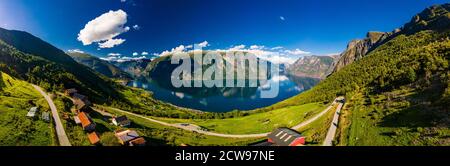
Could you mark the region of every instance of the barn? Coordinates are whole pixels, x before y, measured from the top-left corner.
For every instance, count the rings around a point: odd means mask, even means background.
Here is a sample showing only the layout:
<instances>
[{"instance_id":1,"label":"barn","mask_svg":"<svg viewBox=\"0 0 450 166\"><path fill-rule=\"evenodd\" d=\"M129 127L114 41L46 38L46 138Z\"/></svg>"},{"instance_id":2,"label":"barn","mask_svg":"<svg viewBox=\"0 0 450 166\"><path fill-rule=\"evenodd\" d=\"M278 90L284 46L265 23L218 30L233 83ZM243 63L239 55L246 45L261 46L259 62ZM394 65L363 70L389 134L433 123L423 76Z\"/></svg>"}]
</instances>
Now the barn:
<instances>
[{"instance_id":1,"label":"barn","mask_svg":"<svg viewBox=\"0 0 450 166\"><path fill-rule=\"evenodd\" d=\"M78 117L81 123L84 130L89 132L94 131L96 126L95 124L87 114L83 112L80 112L78 115Z\"/></svg>"},{"instance_id":2,"label":"barn","mask_svg":"<svg viewBox=\"0 0 450 166\"><path fill-rule=\"evenodd\" d=\"M271 145L274 146L301 146L305 144L305 137L301 136L301 134L296 131L293 130L288 128L278 128L274 130L268 135L268 142L273 144Z\"/></svg>"}]
</instances>

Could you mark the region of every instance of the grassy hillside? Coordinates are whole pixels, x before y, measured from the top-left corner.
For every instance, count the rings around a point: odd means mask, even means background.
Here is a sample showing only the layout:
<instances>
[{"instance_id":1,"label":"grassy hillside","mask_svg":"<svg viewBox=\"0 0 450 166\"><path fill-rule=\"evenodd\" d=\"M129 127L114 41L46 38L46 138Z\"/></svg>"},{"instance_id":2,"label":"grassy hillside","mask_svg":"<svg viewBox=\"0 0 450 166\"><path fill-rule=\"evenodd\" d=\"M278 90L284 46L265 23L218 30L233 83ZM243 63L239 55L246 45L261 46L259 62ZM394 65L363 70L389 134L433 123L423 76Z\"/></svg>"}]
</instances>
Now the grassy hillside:
<instances>
[{"instance_id":1,"label":"grassy hillside","mask_svg":"<svg viewBox=\"0 0 450 166\"><path fill-rule=\"evenodd\" d=\"M5 145L20 146L42 146L57 145L56 139L52 123L46 123L38 117L34 120L26 117L28 110L37 104L41 111L49 111L47 103L31 85L23 81L18 80L4 73L0 72L0 145L7 146Z\"/></svg>"},{"instance_id":2,"label":"grassy hillside","mask_svg":"<svg viewBox=\"0 0 450 166\"><path fill-rule=\"evenodd\" d=\"M97 74L92 70L76 62L69 56L62 51L42 40L28 33L19 31L0 29L0 63L7 66L15 76L43 86L44 88L48 89L76 88L86 94L90 95L91 99L101 102L106 102L107 96L118 98L116 88L112 82L112 81L103 76Z\"/></svg>"}]
</instances>

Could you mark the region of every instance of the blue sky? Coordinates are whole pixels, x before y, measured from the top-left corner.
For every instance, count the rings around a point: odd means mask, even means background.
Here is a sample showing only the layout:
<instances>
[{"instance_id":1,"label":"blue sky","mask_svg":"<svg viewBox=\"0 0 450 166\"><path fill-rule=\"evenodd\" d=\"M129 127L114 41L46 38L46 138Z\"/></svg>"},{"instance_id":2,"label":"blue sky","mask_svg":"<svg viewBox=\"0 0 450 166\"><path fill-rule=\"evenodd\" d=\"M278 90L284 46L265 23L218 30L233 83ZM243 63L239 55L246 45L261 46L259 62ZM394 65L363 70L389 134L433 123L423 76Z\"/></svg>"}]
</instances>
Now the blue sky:
<instances>
[{"instance_id":1,"label":"blue sky","mask_svg":"<svg viewBox=\"0 0 450 166\"><path fill-rule=\"evenodd\" d=\"M1 0L0 5L0 27L27 31L64 50L77 49L99 56L105 56L110 53L119 53L125 56L130 56L135 52L160 53L182 45L186 46L207 41L209 46L205 49L227 49L234 46L241 45L248 47L255 45L263 46L267 49L280 46L287 50L300 50L318 55L341 52L349 41L356 38L363 38L367 31L391 31L409 21L413 15L433 4L446 3L444 0L351 0L269 0L140 0L38 0ZM87 23L110 11L116 12L120 10L126 13L126 21L121 28L123 32L111 39L124 39L124 42L111 48L99 48L98 44L106 41L93 42L89 45L84 45L82 41L77 40L80 31L85 28ZM138 30L132 27L138 25Z\"/></svg>"}]
</instances>

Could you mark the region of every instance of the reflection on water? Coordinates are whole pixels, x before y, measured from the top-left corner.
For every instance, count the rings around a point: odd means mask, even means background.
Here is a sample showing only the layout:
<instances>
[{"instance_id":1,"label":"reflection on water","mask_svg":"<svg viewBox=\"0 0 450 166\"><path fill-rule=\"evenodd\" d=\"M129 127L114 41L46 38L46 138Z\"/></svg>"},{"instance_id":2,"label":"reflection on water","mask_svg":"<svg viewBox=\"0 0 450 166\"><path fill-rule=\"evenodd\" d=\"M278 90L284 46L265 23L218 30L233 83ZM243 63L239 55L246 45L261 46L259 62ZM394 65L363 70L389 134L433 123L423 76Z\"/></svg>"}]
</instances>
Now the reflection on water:
<instances>
[{"instance_id":1,"label":"reflection on water","mask_svg":"<svg viewBox=\"0 0 450 166\"><path fill-rule=\"evenodd\" d=\"M236 87L232 88L228 87L198 88L174 88L170 82L153 80L149 78L136 79L127 85L145 89L153 92L154 98L179 106L189 108L210 112L226 112L234 110L249 110L268 106L296 95L316 85L320 80L312 78L303 78L281 75L280 76L274 77L257 87ZM278 95L274 98L260 98L261 91L270 87L270 85L279 82L279 90Z\"/></svg>"}]
</instances>

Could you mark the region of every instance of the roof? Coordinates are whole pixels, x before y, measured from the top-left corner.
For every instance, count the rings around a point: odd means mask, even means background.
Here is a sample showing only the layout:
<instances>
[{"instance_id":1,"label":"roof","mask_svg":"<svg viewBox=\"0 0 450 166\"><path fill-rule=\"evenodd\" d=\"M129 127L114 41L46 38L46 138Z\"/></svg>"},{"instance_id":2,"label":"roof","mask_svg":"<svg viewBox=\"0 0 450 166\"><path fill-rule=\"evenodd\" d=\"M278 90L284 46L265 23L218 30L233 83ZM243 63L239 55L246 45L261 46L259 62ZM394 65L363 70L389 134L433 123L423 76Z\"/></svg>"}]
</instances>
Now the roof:
<instances>
[{"instance_id":1,"label":"roof","mask_svg":"<svg viewBox=\"0 0 450 166\"><path fill-rule=\"evenodd\" d=\"M87 99L87 97L78 93L76 93L72 96L77 99L83 100Z\"/></svg>"},{"instance_id":2,"label":"roof","mask_svg":"<svg viewBox=\"0 0 450 166\"><path fill-rule=\"evenodd\" d=\"M288 146L294 141L298 138L303 137L299 133L295 131L288 128L277 128L268 135L269 139L270 139L274 142L273 143L279 146Z\"/></svg>"},{"instance_id":3,"label":"roof","mask_svg":"<svg viewBox=\"0 0 450 166\"><path fill-rule=\"evenodd\" d=\"M29 111L37 112L38 111L38 107L31 107Z\"/></svg>"},{"instance_id":4,"label":"roof","mask_svg":"<svg viewBox=\"0 0 450 166\"><path fill-rule=\"evenodd\" d=\"M76 124L82 123L81 122L78 116L75 116L73 117Z\"/></svg>"},{"instance_id":5,"label":"roof","mask_svg":"<svg viewBox=\"0 0 450 166\"><path fill-rule=\"evenodd\" d=\"M36 114L38 110L38 108L37 107L34 107L30 108L30 109L26 116L30 117L34 117Z\"/></svg>"},{"instance_id":6,"label":"roof","mask_svg":"<svg viewBox=\"0 0 450 166\"><path fill-rule=\"evenodd\" d=\"M142 146L146 144L146 142L144 138L140 137L135 139L131 141L130 140L130 145L133 146Z\"/></svg>"},{"instance_id":7,"label":"roof","mask_svg":"<svg viewBox=\"0 0 450 166\"><path fill-rule=\"evenodd\" d=\"M81 123L83 128L84 128L92 124L92 123L87 114L83 112L80 112L78 115L78 117Z\"/></svg>"},{"instance_id":8,"label":"roof","mask_svg":"<svg viewBox=\"0 0 450 166\"><path fill-rule=\"evenodd\" d=\"M120 124L124 124L129 123L129 122L128 118L124 115L122 116L116 117L114 118L117 123Z\"/></svg>"},{"instance_id":9,"label":"roof","mask_svg":"<svg viewBox=\"0 0 450 166\"><path fill-rule=\"evenodd\" d=\"M124 142L127 142L137 138L139 138L139 134L136 131L132 130L124 130L126 131L117 132L115 135L117 138Z\"/></svg>"},{"instance_id":10,"label":"roof","mask_svg":"<svg viewBox=\"0 0 450 166\"><path fill-rule=\"evenodd\" d=\"M88 136L89 140L91 144L97 144L100 140L100 139L96 132L91 132L93 133L89 133Z\"/></svg>"},{"instance_id":11,"label":"roof","mask_svg":"<svg viewBox=\"0 0 450 166\"><path fill-rule=\"evenodd\" d=\"M68 93L77 93L78 91L74 88L70 88L72 89L66 89L65 92Z\"/></svg>"},{"instance_id":12,"label":"roof","mask_svg":"<svg viewBox=\"0 0 450 166\"><path fill-rule=\"evenodd\" d=\"M87 103L81 100L75 100L74 103L77 109L82 109L89 104L87 104Z\"/></svg>"}]
</instances>

